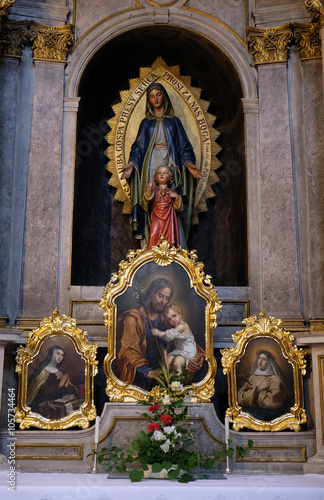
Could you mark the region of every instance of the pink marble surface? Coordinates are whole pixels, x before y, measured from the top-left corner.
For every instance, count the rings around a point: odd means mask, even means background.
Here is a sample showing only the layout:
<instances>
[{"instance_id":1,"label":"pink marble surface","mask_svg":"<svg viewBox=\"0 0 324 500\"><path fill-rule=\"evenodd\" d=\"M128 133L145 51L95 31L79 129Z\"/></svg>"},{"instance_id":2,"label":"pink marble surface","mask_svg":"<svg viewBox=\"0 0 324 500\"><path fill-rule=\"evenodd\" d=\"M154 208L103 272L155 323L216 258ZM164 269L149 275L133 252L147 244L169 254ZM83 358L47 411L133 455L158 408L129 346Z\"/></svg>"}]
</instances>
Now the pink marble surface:
<instances>
[{"instance_id":1,"label":"pink marble surface","mask_svg":"<svg viewBox=\"0 0 324 500\"><path fill-rule=\"evenodd\" d=\"M264 306L267 312L281 317L298 317L300 313L298 272L296 238L296 229L290 135L286 68L286 64L273 64L259 68L260 95L260 162L261 184L262 236L262 254L264 301Z\"/></svg>"},{"instance_id":2,"label":"pink marble surface","mask_svg":"<svg viewBox=\"0 0 324 500\"><path fill-rule=\"evenodd\" d=\"M50 314L56 305L59 231L60 203L62 123L63 97L63 76L64 66L58 63L36 62L34 78L34 97L29 166L26 220L26 238L23 316L41 317Z\"/></svg>"},{"instance_id":3,"label":"pink marble surface","mask_svg":"<svg viewBox=\"0 0 324 500\"><path fill-rule=\"evenodd\" d=\"M189 2L188 8L196 9L210 15L223 22L239 35L244 41L245 37L245 7L244 2L239 2L236 0L229 0L225 2L222 0L193 0Z\"/></svg>"},{"instance_id":4,"label":"pink marble surface","mask_svg":"<svg viewBox=\"0 0 324 500\"><path fill-rule=\"evenodd\" d=\"M309 224L310 273L311 277L312 307L314 318L323 317L324 313L324 229L324 172L323 168L324 160L324 122L323 99L323 90L321 60L303 61L304 85L305 115L306 145L306 153L308 184Z\"/></svg>"},{"instance_id":5,"label":"pink marble surface","mask_svg":"<svg viewBox=\"0 0 324 500\"><path fill-rule=\"evenodd\" d=\"M76 28L77 40L97 23L109 16L111 16L126 9L130 9L135 8L136 4L133 0L123 0L122 2L119 0L78 0L76 7Z\"/></svg>"}]
</instances>

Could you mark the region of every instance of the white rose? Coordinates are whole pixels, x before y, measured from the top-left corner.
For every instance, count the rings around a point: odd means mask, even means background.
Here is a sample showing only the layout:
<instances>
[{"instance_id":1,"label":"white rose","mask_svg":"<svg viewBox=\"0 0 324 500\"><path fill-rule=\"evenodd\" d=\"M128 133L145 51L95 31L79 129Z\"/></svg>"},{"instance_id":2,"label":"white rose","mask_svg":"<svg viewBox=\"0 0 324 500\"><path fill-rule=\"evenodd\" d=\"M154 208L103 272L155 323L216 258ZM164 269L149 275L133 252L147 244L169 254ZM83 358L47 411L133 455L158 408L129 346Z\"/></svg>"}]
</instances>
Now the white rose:
<instances>
[{"instance_id":1,"label":"white rose","mask_svg":"<svg viewBox=\"0 0 324 500\"><path fill-rule=\"evenodd\" d=\"M176 392L182 391L183 389L183 388L182 384L178 381L173 381L175 382L172 382L170 386L171 390L175 391Z\"/></svg>"},{"instance_id":2,"label":"white rose","mask_svg":"<svg viewBox=\"0 0 324 500\"><path fill-rule=\"evenodd\" d=\"M153 439L157 441L161 441L166 439L166 435L165 437L164 434L159 430L155 430L152 436Z\"/></svg>"},{"instance_id":3,"label":"white rose","mask_svg":"<svg viewBox=\"0 0 324 500\"><path fill-rule=\"evenodd\" d=\"M170 444L169 446L168 441L167 441L161 445L160 444L160 448L162 449L162 452L163 450L166 454L169 450Z\"/></svg>"},{"instance_id":4,"label":"white rose","mask_svg":"<svg viewBox=\"0 0 324 500\"><path fill-rule=\"evenodd\" d=\"M161 400L163 405L168 405L172 403L172 398L169 398L171 397L167 394L163 396Z\"/></svg>"},{"instance_id":5,"label":"white rose","mask_svg":"<svg viewBox=\"0 0 324 500\"><path fill-rule=\"evenodd\" d=\"M166 426L163 428L164 432L168 435L172 433L175 429L175 428L174 424L173 426Z\"/></svg>"},{"instance_id":6,"label":"white rose","mask_svg":"<svg viewBox=\"0 0 324 500\"><path fill-rule=\"evenodd\" d=\"M160 446L161 449L166 452L169 451L169 448L171 444L171 441L168 439L165 441L166 442L161 445Z\"/></svg>"}]
</instances>

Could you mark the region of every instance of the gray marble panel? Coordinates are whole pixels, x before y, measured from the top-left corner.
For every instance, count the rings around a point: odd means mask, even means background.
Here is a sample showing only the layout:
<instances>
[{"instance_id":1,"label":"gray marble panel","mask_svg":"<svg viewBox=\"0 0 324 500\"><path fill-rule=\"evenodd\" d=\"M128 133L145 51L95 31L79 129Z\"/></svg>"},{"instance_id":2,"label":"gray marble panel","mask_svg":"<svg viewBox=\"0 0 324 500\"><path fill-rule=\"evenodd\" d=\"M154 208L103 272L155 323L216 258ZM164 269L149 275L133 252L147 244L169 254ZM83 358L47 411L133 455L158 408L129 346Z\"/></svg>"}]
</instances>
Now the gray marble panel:
<instances>
[{"instance_id":1,"label":"gray marble panel","mask_svg":"<svg viewBox=\"0 0 324 500\"><path fill-rule=\"evenodd\" d=\"M5 316L7 313L7 288L9 261L11 221L12 192L14 153L14 142L16 122L15 118L16 108L17 76L19 60L15 59L2 57L0 62L1 66L0 77L1 98L0 101L0 176L1 180L0 185L0 259L1 263L0 270L0 315Z\"/></svg>"},{"instance_id":2,"label":"gray marble panel","mask_svg":"<svg viewBox=\"0 0 324 500\"><path fill-rule=\"evenodd\" d=\"M261 184L262 238L263 283L264 297L264 307L268 314L281 317L298 317L300 313L299 284L296 239L296 228L291 150L286 64L272 64L259 67L260 99L260 162Z\"/></svg>"},{"instance_id":3,"label":"gray marble panel","mask_svg":"<svg viewBox=\"0 0 324 500\"><path fill-rule=\"evenodd\" d=\"M41 317L49 315L57 303L57 280L60 224L61 168L62 126L63 104L63 88L64 66L60 64L47 62L35 62L34 95L31 140L29 168L26 225L25 267L23 315L27 317Z\"/></svg>"},{"instance_id":4,"label":"gray marble panel","mask_svg":"<svg viewBox=\"0 0 324 500\"><path fill-rule=\"evenodd\" d=\"M310 260L311 289L312 297L312 314L313 318L319 318L324 316L324 283L323 279L324 271L324 200L323 196L324 188L324 173L323 169L324 159L324 125L323 94L321 66L321 59L303 61L304 85L305 115L306 129L307 133L306 140L306 159L307 163L309 211L309 229L308 234L309 238Z\"/></svg>"}]
</instances>

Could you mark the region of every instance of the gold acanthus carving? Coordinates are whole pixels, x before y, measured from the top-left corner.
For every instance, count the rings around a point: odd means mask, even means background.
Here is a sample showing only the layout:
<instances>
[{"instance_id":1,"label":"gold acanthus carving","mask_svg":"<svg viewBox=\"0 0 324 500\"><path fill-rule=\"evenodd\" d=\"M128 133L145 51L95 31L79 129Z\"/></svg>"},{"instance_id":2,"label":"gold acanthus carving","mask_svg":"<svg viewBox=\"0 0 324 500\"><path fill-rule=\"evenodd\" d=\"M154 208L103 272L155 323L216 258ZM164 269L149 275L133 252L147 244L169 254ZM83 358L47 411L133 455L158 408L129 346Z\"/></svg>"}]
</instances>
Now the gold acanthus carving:
<instances>
[{"instance_id":1,"label":"gold acanthus carving","mask_svg":"<svg viewBox=\"0 0 324 500\"><path fill-rule=\"evenodd\" d=\"M320 25L318 22L310 24L304 23L294 23L294 44L298 47L300 54L301 59L306 59L317 58L321 57L321 44L320 29Z\"/></svg>"},{"instance_id":2,"label":"gold acanthus carving","mask_svg":"<svg viewBox=\"0 0 324 500\"><path fill-rule=\"evenodd\" d=\"M27 42L29 38L29 30L26 21L10 21L6 19L5 20L2 25L2 29L0 32L0 55L8 55L14 57L21 57L22 50Z\"/></svg>"},{"instance_id":3,"label":"gold acanthus carving","mask_svg":"<svg viewBox=\"0 0 324 500\"><path fill-rule=\"evenodd\" d=\"M256 64L261 64L279 62L287 62L289 48L294 45L299 49L301 58L305 59L321 57L321 41L319 31L321 27L320 22L306 23L300 23L294 22L282 26L263 29L261 28L249 28L247 31L247 41L249 49L254 58Z\"/></svg>"},{"instance_id":4,"label":"gold acanthus carving","mask_svg":"<svg viewBox=\"0 0 324 500\"><path fill-rule=\"evenodd\" d=\"M14 4L16 0L0 0L0 20L5 14L7 9ZM1 28L0 26L0 30L1 32Z\"/></svg>"},{"instance_id":5,"label":"gold acanthus carving","mask_svg":"<svg viewBox=\"0 0 324 500\"><path fill-rule=\"evenodd\" d=\"M282 26L263 29L261 28L249 28L247 31L247 41L249 49L255 60L256 64L279 62L287 61L287 58L289 47L293 34L289 23Z\"/></svg>"},{"instance_id":6,"label":"gold acanthus carving","mask_svg":"<svg viewBox=\"0 0 324 500\"><path fill-rule=\"evenodd\" d=\"M305 6L307 10L313 14L313 23L314 21L320 24L320 28L324 26L324 6L323 1L319 0L305 0Z\"/></svg>"},{"instance_id":7,"label":"gold acanthus carving","mask_svg":"<svg viewBox=\"0 0 324 500\"><path fill-rule=\"evenodd\" d=\"M0 34L0 54L5 55L20 57L23 47L29 42L31 42L34 59L56 61L61 62L65 62L73 43L73 25L57 26L51 26L42 24L35 21L9 21L5 17Z\"/></svg>"},{"instance_id":8,"label":"gold acanthus carving","mask_svg":"<svg viewBox=\"0 0 324 500\"><path fill-rule=\"evenodd\" d=\"M32 44L33 55L35 59L49 60L62 61L66 61L70 49L73 43L73 29L72 25L58 26L52 26L44 25L34 21L31 22L30 37Z\"/></svg>"}]
</instances>

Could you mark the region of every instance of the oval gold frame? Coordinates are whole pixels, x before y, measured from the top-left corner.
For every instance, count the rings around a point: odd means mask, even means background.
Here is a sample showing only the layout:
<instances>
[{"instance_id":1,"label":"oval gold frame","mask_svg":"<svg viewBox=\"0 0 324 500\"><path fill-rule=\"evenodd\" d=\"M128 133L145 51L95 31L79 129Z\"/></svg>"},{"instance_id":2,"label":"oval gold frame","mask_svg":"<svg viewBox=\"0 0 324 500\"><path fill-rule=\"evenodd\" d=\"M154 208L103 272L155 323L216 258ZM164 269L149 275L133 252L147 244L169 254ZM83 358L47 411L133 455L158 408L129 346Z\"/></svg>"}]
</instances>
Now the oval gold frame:
<instances>
[{"instance_id":1,"label":"oval gold frame","mask_svg":"<svg viewBox=\"0 0 324 500\"><path fill-rule=\"evenodd\" d=\"M18 372L18 390L17 407L15 417L16 422L20 424L20 429L28 429L30 426L48 430L53 430L66 429L73 426L79 426L83 429L89 427L89 421L94 420L96 416L96 409L94 405L94 377L97 372L97 365L96 354L98 345L89 342L86 332L77 327L75 319L64 315L61 316L56 308L53 312L53 317L44 318L40 323L40 327L29 334L27 340L25 347L21 346L17 349L16 363L16 372ZM59 419L49 419L31 410L27 403L28 366L39 353L41 348L45 341L56 336L59 337L64 337L71 341L77 353L85 363L85 392L84 403L80 405L78 409L69 412L66 416Z\"/></svg>"},{"instance_id":2,"label":"oval gold frame","mask_svg":"<svg viewBox=\"0 0 324 500\"><path fill-rule=\"evenodd\" d=\"M259 319L254 315L244 320L246 326L240 331L236 332L233 336L233 345L230 349L226 348L221 350L223 371L227 375L228 383L228 391L229 407L226 412L226 415L233 424L233 430L237 431L245 427L251 429L259 431L280 431L288 428L295 431L299 431L301 424L304 424L307 420L306 412L303 408L303 392L302 377L306 372L306 362L303 349L299 349L294 345L295 339L291 333L283 329L281 320L267 315L262 311ZM264 421L256 418L252 415L242 410L238 403L237 389L236 366L245 354L249 342L256 339L270 339L276 342L281 350L282 355L293 368L294 398L294 406L290 408L290 412L285 413L270 421Z\"/></svg>"},{"instance_id":3,"label":"oval gold frame","mask_svg":"<svg viewBox=\"0 0 324 500\"><path fill-rule=\"evenodd\" d=\"M134 284L137 271L149 264L153 263L162 268L171 265L170 274L173 266L180 266L186 273L189 279L190 287L206 302L204 314L205 320L205 346L206 360L208 364L208 371L203 380L190 386L192 402L208 402L214 393L214 384L216 372L216 361L213 354L213 330L217 325L217 313L221 308L221 303L218 299L217 291L212 284L210 276L204 274L203 269L204 265L198 261L195 251L188 252L179 246L176 248L171 246L164 238L160 245L147 252L146 248L135 251L129 251L125 261L121 261L119 272L112 275L111 279L104 290L100 305L104 312L105 325L108 329L108 352L104 361L104 368L107 380L106 393L112 401L137 401L141 399L147 399L154 393L154 389L150 392L117 378L113 370L113 363L116 358L117 332L117 310L116 299L126 292ZM152 281L157 276L152 276Z\"/></svg>"}]
</instances>

